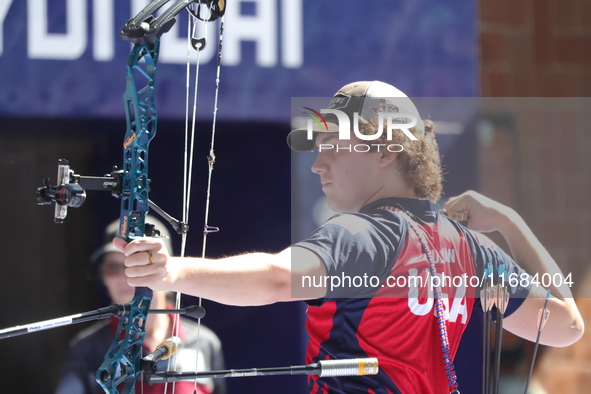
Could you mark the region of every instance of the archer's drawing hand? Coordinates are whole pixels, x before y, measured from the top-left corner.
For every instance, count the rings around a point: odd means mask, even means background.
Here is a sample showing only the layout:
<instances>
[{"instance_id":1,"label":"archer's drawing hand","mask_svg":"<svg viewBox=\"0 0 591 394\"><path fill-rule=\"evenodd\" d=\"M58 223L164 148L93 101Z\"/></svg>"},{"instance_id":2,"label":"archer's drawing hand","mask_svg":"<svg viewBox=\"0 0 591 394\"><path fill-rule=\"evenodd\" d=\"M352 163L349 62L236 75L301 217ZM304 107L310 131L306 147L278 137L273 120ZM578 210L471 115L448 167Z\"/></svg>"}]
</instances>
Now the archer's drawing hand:
<instances>
[{"instance_id":1,"label":"archer's drawing hand","mask_svg":"<svg viewBox=\"0 0 591 394\"><path fill-rule=\"evenodd\" d=\"M467 225L469 229L484 233L492 232L497 230L502 231L506 224L516 213L512 209L485 196L474 191L468 191L458 196L451 197L444 206L447 212L465 212L468 214Z\"/></svg>"},{"instance_id":2,"label":"archer's drawing hand","mask_svg":"<svg viewBox=\"0 0 591 394\"><path fill-rule=\"evenodd\" d=\"M165 291L170 290L171 284L176 277L176 273L173 268L175 264L171 264L171 257L162 239L146 237L136 239L128 243L118 237L113 240L113 244L122 252L126 255L125 264L126 268L125 273L127 277L127 282L130 286L139 287L148 287L155 291Z\"/></svg>"}]
</instances>

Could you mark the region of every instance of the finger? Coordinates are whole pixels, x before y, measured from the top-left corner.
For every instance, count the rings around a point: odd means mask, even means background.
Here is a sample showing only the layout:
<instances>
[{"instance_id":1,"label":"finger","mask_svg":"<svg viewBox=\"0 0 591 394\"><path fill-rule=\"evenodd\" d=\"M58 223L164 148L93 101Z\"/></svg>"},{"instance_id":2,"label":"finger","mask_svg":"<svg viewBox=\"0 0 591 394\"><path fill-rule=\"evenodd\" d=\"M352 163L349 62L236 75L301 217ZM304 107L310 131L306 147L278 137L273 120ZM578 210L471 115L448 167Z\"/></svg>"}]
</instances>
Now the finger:
<instances>
[{"instance_id":1,"label":"finger","mask_svg":"<svg viewBox=\"0 0 591 394\"><path fill-rule=\"evenodd\" d=\"M132 266L125 269L125 274L129 280L129 278L138 278L150 276L155 275L158 270L157 266L151 265L146 265L142 265Z\"/></svg>"},{"instance_id":2,"label":"finger","mask_svg":"<svg viewBox=\"0 0 591 394\"><path fill-rule=\"evenodd\" d=\"M469 217L467 212L463 211L450 211L452 212L448 212L448 217L453 220L455 220L463 224L467 223Z\"/></svg>"},{"instance_id":3,"label":"finger","mask_svg":"<svg viewBox=\"0 0 591 394\"><path fill-rule=\"evenodd\" d=\"M455 198L450 198L444 205L445 210L449 213L449 212L453 212L458 210L458 203L460 198L458 197L453 197Z\"/></svg>"},{"instance_id":4,"label":"finger","mask_svg":"<svg viewBox=\"0 0 591 394\"><path fill-rule=\"evenodd\" d=\"M117 237L113 239L113 244L116 248L122 252L124 252L125 248L125 247L129 244L120 238Z\"/></svg>"},{"instance_id":5,"label":"finger","mask_svg":"<svg viewBox=\"0 0 591 394\"><path fill-rule=\"evenodd\" d=\"M125 272L127 283L131 286L137 287L140 286L147 287L151 287L160 284L165 276L165 272L161 267L154 265L144 265L142 266L138 266L126 268Z\"/></svg>"},{"instance_id":6,"label":"finger","mask_svg":"<svg viewBox=\"0 0 591 394\"><path fill-rule=\"evenodd\" d=\"M453 196L449 197L446 203L450 203L454 201L455 201L461 197L461 195L457 195L459 196Z\"/></svg>"},{"instance_id":7,"label":"finger","mask_svg":"<svg viewBox=\"0 0 591 394\"><path fill-rule=\"evenodd\" d=\"M457 221L462 223L462 224L466 225L469 217L466 200L463 196L459 196L453 199L448 200L444 207L449 218Z\"/></svg>"},{"instance_id":8,"label":"finger","mask_svg":"<svg viewBox=\"0 0 591 394\"><path fill-rule=\"evenodd\" d=\"M136 267L152 265L158 260L156 253L150 250L146 251L141 251L134 253L130 255L125 259L124 263L126 267Z\"/></svg>"},{"instance_id":9,"label":"finger","mask_svg":"<svg viewBox=\"0 0 591 394\"><path fill-rule=\"evenodd\" d=\"M141 237L135 239L129 243L125 250L125 255L129 256L136 253L149 251L158 252L164 248L165 248L161 239L150 237Z\"/></svg>"}]
</instances>

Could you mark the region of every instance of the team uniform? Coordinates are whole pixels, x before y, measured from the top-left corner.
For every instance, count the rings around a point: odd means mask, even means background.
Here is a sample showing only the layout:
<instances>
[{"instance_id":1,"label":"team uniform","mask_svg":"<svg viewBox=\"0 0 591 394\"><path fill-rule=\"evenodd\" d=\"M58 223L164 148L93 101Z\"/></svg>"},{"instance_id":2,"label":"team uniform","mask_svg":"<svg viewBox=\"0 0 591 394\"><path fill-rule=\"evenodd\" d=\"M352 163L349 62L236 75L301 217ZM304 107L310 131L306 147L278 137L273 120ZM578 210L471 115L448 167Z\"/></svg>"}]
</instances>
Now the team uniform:
<instances>
[{"instance_id":1,"label":"team uniform","mask_svg":"<svg viewBox=\"0 0 591 394\"><path fill-rule=\"evenodd\" d=\"M95 381L95 373L103 362L105 353L110 346L118 326L118 317L97 322L79 333L72 341L65 357L57 388L56 394L95 394L104 393L103 388ZM182 347L176 352L176 365L173 358L171 365L176 367L168 367L168 360L160 360L157 364L157 370L195 371L196 360L199 371L224 370L224 362L220 340L211 330L204 326L197 327L197 322L181 317L178 336L182 339ZM209 394L225 394L225 383L223 379L217 379L214 384L213 379L199 379L195 393L193 381L181 381L168 384L166 393ZM160 394L164 393L164 383L150 385L141 383L138 378L135 393ZM142 354L146 355L150 353L145 347Z\"/></svg>"},{"instance_id":2,"label":"team uniform","mask_svg":"<svg viewBox=\"0 0 591 394\"><path fill-rule=\"evenodd\" d=\"M388 198L368 204L358 213L339 214L330 219L307 239L294 245L314 251L324 262L327 272L327 295L323 299L308 301L307 328L310 340L307 349L307 363L313 363L321 360L378 357L380 371L377 376L329 378L309 377L310 393L369 393L376 394L399 393L449 393L448 382L441 350L441 335L434 306L432 285L441 284L442 298L451 352L454 356L462 334L469 320L474 307L480 307L479 290L474 284L483 277L484 269L490 262L496 273L501 265L509 276L525 273L499 248L487 238L469 230L433 210L429 201L403 198ZM508 289L511 297L505 316L509 315L519 307L529 292L529 288L513 287ZM438 281L429 272L430 265L422 248L425 242L432 253Z\"/></svg>"}]
</instances>

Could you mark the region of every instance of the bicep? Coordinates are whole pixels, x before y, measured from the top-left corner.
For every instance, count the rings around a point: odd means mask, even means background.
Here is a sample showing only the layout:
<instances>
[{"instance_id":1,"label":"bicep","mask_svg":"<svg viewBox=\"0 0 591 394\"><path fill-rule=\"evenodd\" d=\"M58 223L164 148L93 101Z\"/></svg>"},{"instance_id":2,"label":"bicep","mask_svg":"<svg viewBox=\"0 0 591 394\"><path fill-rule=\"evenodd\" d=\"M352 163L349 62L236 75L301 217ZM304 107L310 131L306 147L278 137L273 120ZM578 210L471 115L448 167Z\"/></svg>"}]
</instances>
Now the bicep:
<instances>
[{"instance_id":1,"label":"bicep","mask_svg":"<svg viewBox=\"0 0 591 394\"><path fill-rule=\"evenodd\" d=\"M286 271L290 272L290 283L289 294L284 294L282 301L304 300L322 298L326 296L326 284L327 272L325 264L319 256L314 252L303 247L293 246L280 253L280 263Z\"/></svg>"}]
</instances>

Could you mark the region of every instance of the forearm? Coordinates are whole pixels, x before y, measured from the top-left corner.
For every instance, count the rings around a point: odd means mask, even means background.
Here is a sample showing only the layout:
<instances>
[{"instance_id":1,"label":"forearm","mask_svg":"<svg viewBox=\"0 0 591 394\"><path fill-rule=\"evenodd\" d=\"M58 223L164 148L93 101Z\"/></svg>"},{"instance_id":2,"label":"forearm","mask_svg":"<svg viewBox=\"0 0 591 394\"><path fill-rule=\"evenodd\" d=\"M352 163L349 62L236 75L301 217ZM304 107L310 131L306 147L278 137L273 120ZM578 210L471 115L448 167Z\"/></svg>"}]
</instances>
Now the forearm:
<instances>
[{"instance_id":1,"label":"forearm","mask_svg":"<svg viewBox=\"0 0 591 394\"><path fill-rule=\"evenodd\" d=\"M584 324L565 279L556 263L523 220L515 211L476 192L469 191L459 196L450 198L445 205L447 212L468 212L468 228L475 231L484 232L499 231L508 243L515 261L532 276L538 275L538 282L543 282L544 275L550 275L551 282L548 288L551 292L552 296L548 304L550 315L542 334L541 343L556 346L567 346L575 342L582 336ZM547 292L542 286L533 284L530 293L517 310L505 320L505 328L517 335L535 342L539 325L538 314L544 305ZM519 283L523 286L521 279Z\"/></svg>"},{"instance_id":2,"label":"forearm","mask_svg":"<svg viewBox=\"0 0 591 394\"><path fill-rule=\"evenodd\" d=\"M175 291L212 300L224 304L245 306L270 304L275 302L324 297L326 288L315 288L306 293L306 297L293 298L292 293L292 279L295 278L295 283L301 283L301 276L326 275L325 265L316 254L306 249L298 247L290 247L277 254L259 253L251 253L215 260L209 259L170 257L161 240L147 237L136 239L128 244L116 237L113 241L115 246L126 255L125 261L127 282L132 287L148 287L156 291ZM296 260L297 264L292 264L292 259Z\"/></svg>"},{"instance_id":3,"label":"forearm","mask_svg":"<svg viewBox=\"0 0 591 394\"><path fill-rule=\"evenodd\" d=\"M289 270L282 264L277 264L278 259L286 256L261 253L252 253L215 260L196 258L171 258L170 265L175 267L175 273L170 283L171 290L194 296L201 297L224 304L245 306L269 304L286 299L286 292L290 292L290 277Z\"/></svg>"},{"instance_id":4,"label":"forearm","mask_svg":"<svg viewBox=\"0 0 591 394\"><path fill-rule=\"evenodd\" d=\"M499 230L507 242L516 262L529 273L548 286L544 288L539 284L534 283L528 299L524 301L522 312L516 319L509 318L507 328L511 331L534 342L539 322L538 311L543 308L547 291L551 291L552 297L548 305L550 315L540 339L542 344L553 346L567 346L575 342L581 337L583 330L583 322L574 300L570 289L558 265L519 215L511 209L507 209L505 214L506 218L499 226ZM549 275L550 281L541 280L545 274Z\"/></svg>"}]
</instances>

